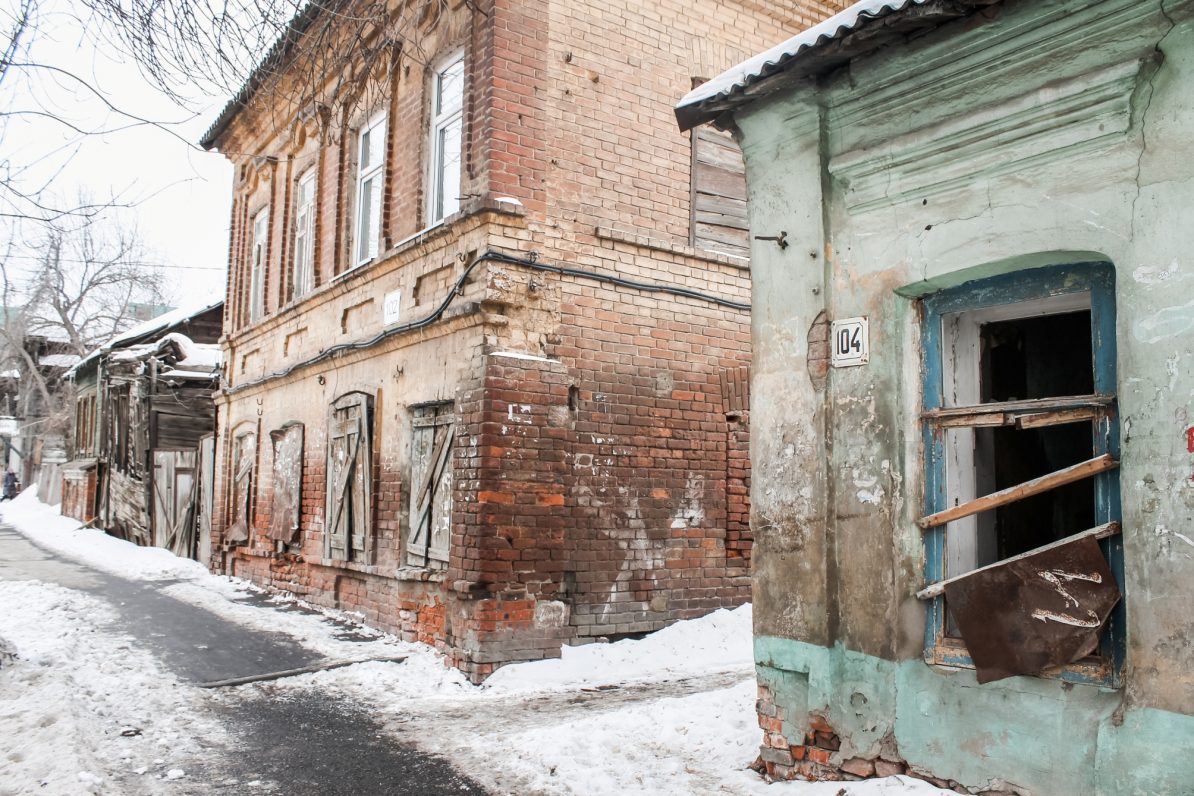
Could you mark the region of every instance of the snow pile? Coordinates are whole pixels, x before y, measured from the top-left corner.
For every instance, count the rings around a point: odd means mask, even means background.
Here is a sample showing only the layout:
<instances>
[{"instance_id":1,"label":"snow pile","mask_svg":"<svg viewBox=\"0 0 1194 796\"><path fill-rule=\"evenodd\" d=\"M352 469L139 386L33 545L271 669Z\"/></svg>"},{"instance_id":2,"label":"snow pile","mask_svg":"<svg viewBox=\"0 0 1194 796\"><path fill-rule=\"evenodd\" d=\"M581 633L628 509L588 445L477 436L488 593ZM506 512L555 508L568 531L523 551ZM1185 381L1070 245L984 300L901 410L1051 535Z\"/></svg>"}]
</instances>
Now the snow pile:
<instances>
[{"instance_id":1,"label":"snow pile","mask_svg":"<svg viewBox=\"0 0 1194 796\"><path fill-rule=\"evenodd\" d=\"M62 555L82 561L111 573L138 580L190 579L206 576L207 570L198 562L177 557L163 548L141 547L108 535L101 530L83 527L77 520L60 515L57 506L48 506L37 499L37 489L35 485L26 489L14 500L0 504L0 518L19 527L21 533L33 541Z\"/></svg>"},{"instance_id":2,"label":"snow pile","mask_svg":"<svg viewBox=\"0 0 1194 796\"><path fill-rule=\"evenodd\" d=\"M113 609L93 597L55 585L32 581L0 581L0 603L17 610L0 611L0 633L17 657L0 669L0 760L0 793L101 794L127 792L130 780L136 780L138 792L165 793L171 770L184 772L195 749L226 741L218 722L207 713L192 689L179 688L150 655L133 647L131 640L110 631Z\"/></svg>"},{"instance_id":3,"label":"snow pile","mask_svg":"<svg viewBox=\"0 0 1194 796\"><path fill-rule=\"evenodd\" d=\"M520 776L526 792L550 796L572 794L587 796L672 796L676 794L739 794L753 796L867 796L947 793L921 781L902 776L856 783L830 782L795 782L768 784L745 767L757 757L761 733L754 719L755 683L752 678L730 688L675 698L663 698L501 737L505 759L488 761ZM493 746L475 746L485 754Z\"/></svg>"},{"instance_id":4,"label":"snow pile","mask_svg":"<svg viewBox=\"0 0 1194 796\"><path fill-rule=\"evenodd\" d=\"M639 640L625 640L611 644L599 643L563 648L561 658L503 667L486 680L485 688L505 692L598 686L646 680L663 680L726 671L753 672L752 612L749 604L733 610L722 609L698 619L677 623Z\"/></svg>"},{"instance_id":5,"label":"snow pile","mask_svg":"<svg viewBox=\"0 0 1194 796\"><path fill-rule=\"evenodd\" d=\"M768 783L746 767L756 758L763 735L756 721L750 605L673 625L642 639L564 648L562 658L502 667L481 687L473 686L427 645L404 642L360 625L351 615L325 609L309 610L294 598L270 597L244 582L207 573L201 566L158 549L138 548L58 516L29 490L11 504L0 504L3 517L35 541L128 578L185 580L159 588L165 593L250 628L282 632L330 658L351 659L408 655L404 664L372 662L225 690L228 699L306 690L366 705L393 739L465 764L468 775L496 793L542 794L546 796L669 796L680 793L756 796L885 796L947 793L916 779L897 777L852 783ZM0 636L12 642L21 658L0 670L0 737L20 739L0 760L0 794L8 793L8 783L45 782L44 793L114 793L136 775L137 792L167 793L203 775L188 769L181 750L209 747L219 732L210 703L204 712L195 689L180 687L144 652L106 626L110 609L88 596L34 582L0 583L0 602L15 609L0 617ZM127 725L143 733L128 739L119 733ZM146 784L142 771L157 778Z\"/></svg>"}]
</instances>

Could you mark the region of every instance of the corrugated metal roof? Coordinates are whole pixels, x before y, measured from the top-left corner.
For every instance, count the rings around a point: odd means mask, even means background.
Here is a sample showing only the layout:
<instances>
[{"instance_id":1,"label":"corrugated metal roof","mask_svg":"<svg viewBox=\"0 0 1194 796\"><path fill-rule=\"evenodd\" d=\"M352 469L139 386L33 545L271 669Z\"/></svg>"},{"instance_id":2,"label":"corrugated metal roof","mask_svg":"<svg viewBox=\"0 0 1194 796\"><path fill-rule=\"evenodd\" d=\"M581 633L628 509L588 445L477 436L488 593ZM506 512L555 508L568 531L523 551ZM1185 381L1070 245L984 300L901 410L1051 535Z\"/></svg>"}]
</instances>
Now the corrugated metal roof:
<instances>
[{"instance_id":1,"label":"corrugated metal roof","mask_svg":"<svg viewBox=\"0 0 1194 796\"><path fill-rule=\"evenodd\" d=\"M292 47L310 26L320 12L330 9L337 3L322 3L313 1L306 4L295 16L282 34L258 64L235 96L226 104L217 118L200 139L199 144L208 151L213 148L234 117L247 105L270 71L289 54Z\"/></svg>"},{"instance_id":2,"label":"corrugated metal roof","mask_svg":"<svg viewBox=\"0 0 1194 796\"><path fill-rule=\"evenodd\" d=\"M747 88L777 73L791 69L800 61L807 60L832 44L860 31L876 21L906 12L911 8L930 4L943 5L939 0L861 0L840 13L770 49L751 58L692 90L676 105L675 112L681 130L687 130L714 119L729 107L748 101L744 93ZM978 0L975 5L989 4L992 0ZM933 18L933 24L941 24L941 17Z\"/></svg>"}]
</instances>

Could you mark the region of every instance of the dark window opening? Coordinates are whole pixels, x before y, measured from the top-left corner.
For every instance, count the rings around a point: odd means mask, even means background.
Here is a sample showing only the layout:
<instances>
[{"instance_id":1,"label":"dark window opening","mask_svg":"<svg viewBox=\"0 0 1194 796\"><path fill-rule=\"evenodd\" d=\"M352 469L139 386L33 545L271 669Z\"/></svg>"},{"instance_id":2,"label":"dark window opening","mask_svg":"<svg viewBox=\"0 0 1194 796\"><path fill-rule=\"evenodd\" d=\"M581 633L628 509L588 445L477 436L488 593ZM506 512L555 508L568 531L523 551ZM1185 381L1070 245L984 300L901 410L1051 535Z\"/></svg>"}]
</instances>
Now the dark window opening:
<instances>
[{"instance_id":1,"label":"dark window opening","mask_svg":"<svg viewBox=\"0 0 1194 796\"><path fill-rule=\"evenodd\" d=\"M1086 311L994 322L981 326L981 399L985 403L1092 394L1093 378L1090 311ZM1091 423L1080 422L1026 430L1011 426L975 429L976 487L979 495L1012 487L1089 459L1095 454ZM986 555L976 563L981 566L1019 554L1094 526L1094 481L1086 479L996 509L978 518L980 537L994 535L994 544L985 546Z\"/></svg>"}]
</instances>

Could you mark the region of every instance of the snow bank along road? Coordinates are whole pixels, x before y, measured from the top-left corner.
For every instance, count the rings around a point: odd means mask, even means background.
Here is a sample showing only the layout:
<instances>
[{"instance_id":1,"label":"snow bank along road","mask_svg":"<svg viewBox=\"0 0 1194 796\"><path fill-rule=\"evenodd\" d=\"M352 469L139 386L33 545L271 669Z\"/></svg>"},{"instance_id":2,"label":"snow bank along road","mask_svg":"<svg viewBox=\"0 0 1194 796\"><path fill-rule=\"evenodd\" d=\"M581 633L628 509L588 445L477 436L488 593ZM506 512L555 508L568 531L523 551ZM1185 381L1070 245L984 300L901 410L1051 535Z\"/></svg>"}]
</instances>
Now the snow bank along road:
<instances>
[{"instance_id":1,"label":"snow bank along road","mask_svg":"<svg viewBox=\"0 0 1194 796\"><path fill-rule=\"evenodd\" d=\"M9 526L0 527L0 745L0 794L196 794L221 793L334 794L764 794L776 796L945 793L916 780L897 778L859 783L766 783L745 767L757 754L749 606L676 625L642 640L567 649L563 659L501 668L483 687L472 686L425 646L400 642L333 612L317 612L288 599L272 597L160 550L135 547L61 517L27 493L0 508ZM405 656L403 663L376 661L229 688L201 689L199 682L299 667L326 660L391 658Z\"/></svg>"}]
</instances>

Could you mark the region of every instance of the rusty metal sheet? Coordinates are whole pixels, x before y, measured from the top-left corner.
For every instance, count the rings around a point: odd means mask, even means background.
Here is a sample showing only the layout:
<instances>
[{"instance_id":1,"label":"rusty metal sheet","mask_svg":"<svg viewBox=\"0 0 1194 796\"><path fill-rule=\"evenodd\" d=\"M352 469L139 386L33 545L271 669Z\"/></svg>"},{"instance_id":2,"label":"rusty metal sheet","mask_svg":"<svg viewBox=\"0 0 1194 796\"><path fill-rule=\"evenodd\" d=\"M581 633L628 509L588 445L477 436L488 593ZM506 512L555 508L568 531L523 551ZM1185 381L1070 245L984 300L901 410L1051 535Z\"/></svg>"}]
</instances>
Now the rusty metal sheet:
<instances>
[{"instance_id":1,"label":"rusty metal sheet","mask_svg":"<svg viewBox=\"0 0 1194 796\"><path fill-rule=\"evenodd\" d=\"M1070 663L1093 653L1112 609L1121 597L1118 586L1096 539L1085 536L1073 542L1019 557L945 584L945 599L977 670L978 681L983 684L1015 675L1034 673L1051 666Z\"/></svg>"},{"instance_id":2,"label":"rusty metal sheet","mask_svg":"<svg viewBox=\"0 0 1194 796\"><path fill-rule=\"evenodd\" d=\"M273 540L292 543L295 539L300 524L303 447L303 425L292 424L270 433L273 444L273 476L272 509L268 536Z\"/></svg>"}]
</instances>

